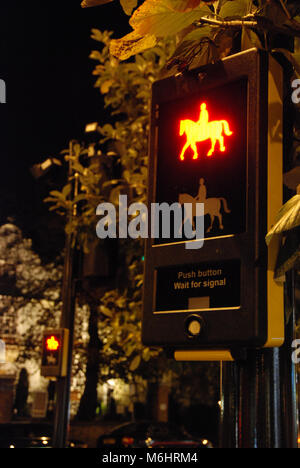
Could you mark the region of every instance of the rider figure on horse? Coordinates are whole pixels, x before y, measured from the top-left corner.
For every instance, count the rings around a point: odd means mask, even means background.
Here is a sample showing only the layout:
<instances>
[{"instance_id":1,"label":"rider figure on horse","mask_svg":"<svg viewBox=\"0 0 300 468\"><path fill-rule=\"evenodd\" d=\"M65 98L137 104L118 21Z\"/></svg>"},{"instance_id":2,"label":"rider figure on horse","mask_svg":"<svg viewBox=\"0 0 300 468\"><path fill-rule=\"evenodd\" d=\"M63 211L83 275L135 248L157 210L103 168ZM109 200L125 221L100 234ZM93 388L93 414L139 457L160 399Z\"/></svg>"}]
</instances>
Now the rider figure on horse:
<instances>
[{"instance_id":1,"label":"rider figure on horse","mask_svg":"<svg viewBox=\"0 0 300 468\"><path fill-rule=\"evenodd\" d=\"M202 103L200 107L200 113L198 123L200 126L199 131L199 135L201 139L205 139L207 135L208 130L207 129L208 124L209 120L209 114L207 110L207 107L205 103Z\"/></svg>"},{"instance_id":2,"label":"rider figure on horse","mask_svg":"<svg viewBox=\"0 0 300 468\"><path fill-rule=\"evenodd\" d=\"M207 197L207 191L206 187L204 183L205 182L204 178L200 178L199 183L198 195L195 198L198 202L203 203L204 203Z\"/></svg>"}]
</instances>

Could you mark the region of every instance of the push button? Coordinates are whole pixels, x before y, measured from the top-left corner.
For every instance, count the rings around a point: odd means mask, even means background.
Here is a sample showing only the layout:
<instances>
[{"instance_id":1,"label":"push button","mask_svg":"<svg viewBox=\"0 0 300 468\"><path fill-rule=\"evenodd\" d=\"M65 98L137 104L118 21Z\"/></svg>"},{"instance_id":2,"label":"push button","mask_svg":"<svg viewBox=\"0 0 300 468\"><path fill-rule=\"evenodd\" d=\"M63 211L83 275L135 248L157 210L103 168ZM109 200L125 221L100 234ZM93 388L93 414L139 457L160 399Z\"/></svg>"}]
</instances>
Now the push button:
<instances>
[{"instance_id":1,"label":"push button","mask_svg":"<svg viewBox=\"0 0 300 468\"><path fill-rule=\"evenodd\" d=\"M195 337L199 336L202 330L203 326L203 320L201 316L197 315L192 315L187 318L185 323L186 329L187 332L190 337Z\"/></svg>"}]
</instances>

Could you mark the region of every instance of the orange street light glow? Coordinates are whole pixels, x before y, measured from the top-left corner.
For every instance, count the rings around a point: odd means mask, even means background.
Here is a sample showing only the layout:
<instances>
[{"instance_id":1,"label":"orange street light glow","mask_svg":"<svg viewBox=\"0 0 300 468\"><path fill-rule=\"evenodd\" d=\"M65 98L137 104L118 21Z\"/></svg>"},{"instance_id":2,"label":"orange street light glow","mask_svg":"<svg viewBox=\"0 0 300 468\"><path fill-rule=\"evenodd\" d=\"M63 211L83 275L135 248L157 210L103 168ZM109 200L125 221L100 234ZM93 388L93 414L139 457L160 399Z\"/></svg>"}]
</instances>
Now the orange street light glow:
<instances>
[{"instance_id":1,"label":"orange street light glow","mask_svg":"<svg viewBox=\"0 0 300 468\"><path fill-rule=\"evenodd\" d=\"M49 351L54 351L58 349L60 344L58 340L52 335L51 337L46 340L46 346Z\"/></svg>"},{"instance_id":2,"label":"orange street light glow","mask_svg":"<svg viewBox=\"0 0 300 468\"><path fill-rule=\"evenodd\" d=\"M187 140L180 154L180 160L183 161L185 153L190 146L193 151L193 159L196 160L199 156L198 154L197 143L205 141L209 139L211 140L211 148L206 155L209 157L214 153L217 140L219 143L221 152L225 152L226 148L224 142L224 133L226 136L230 136L234 133L230 129L228 122L226 120L216 121L209 121L209 116L206 103L202 103L200 107L200 113L199 120L195 122L191 120L181 120L180 123L179 135L182 136L185 132Z\"/></svg>"}]
</instances>

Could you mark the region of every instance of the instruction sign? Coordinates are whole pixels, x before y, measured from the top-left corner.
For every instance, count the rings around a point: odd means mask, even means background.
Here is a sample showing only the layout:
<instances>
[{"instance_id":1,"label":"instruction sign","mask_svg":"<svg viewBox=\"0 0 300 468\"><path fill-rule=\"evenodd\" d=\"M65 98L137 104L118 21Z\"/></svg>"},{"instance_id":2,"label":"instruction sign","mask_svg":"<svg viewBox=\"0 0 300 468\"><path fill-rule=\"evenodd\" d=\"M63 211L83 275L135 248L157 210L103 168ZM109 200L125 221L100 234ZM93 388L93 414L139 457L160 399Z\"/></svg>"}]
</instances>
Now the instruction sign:
<instances>
[{"instance_id":1,"label":"instruction sign","mask_svg":"<svg viewBox=\"0 0 300 468\"><path fill-rule=\"evenodd\" d=\"M161 268L156 271L156 296L155 313L172 312L185 312L195 310L201 311L208 310L220 310L230 308L240 308L240 262L237 260L215 263L202 263L191 265L185 265Z\"/></svg>"}]
</instances>

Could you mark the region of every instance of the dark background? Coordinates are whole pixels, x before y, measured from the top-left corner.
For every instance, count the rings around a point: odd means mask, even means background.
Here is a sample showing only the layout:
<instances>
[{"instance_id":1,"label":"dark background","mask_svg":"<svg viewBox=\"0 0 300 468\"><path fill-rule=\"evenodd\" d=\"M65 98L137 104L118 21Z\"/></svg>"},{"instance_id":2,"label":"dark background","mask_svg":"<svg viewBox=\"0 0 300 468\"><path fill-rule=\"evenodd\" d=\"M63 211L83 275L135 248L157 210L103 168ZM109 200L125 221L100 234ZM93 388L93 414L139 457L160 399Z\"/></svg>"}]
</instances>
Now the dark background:
<instances>
[{"instance_id":1,"label":"dark background","mask_svg":"<svg viewBox=\"0 0 300 468\"><path fill-rule=\"evenodd\" d=\"M0 78L5 80L7 89L7 104L0 104L0 153L1 157L0 182L0 224L4 223L9 217L23 229L25 235L33 238L35 248L42 254L50 255L57 250L63 241L61 227L56 216L49 216L47 207L42 201L53 183L48 180L35 180L29 170L32 165L43 161L49 157L57 157L62 149L67 148L70 139L83 140L86 122L101 121L103 114L103 103L99 90L94 87L95 77L91 74L96 62L88 58L91 50L99 48L100 44L90 38L92 28L115 31L114 37L121 37L131 30L126 16L117 1L98 7L81 9L81 0L35 0L29 1L18 1L0 2Z\"/></svg>"}]
</instances>

